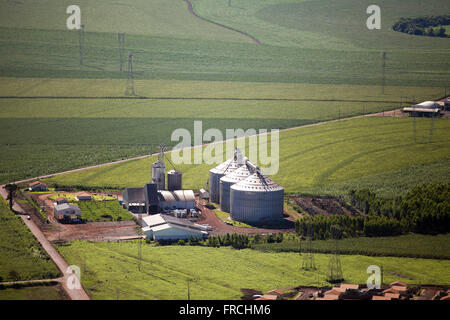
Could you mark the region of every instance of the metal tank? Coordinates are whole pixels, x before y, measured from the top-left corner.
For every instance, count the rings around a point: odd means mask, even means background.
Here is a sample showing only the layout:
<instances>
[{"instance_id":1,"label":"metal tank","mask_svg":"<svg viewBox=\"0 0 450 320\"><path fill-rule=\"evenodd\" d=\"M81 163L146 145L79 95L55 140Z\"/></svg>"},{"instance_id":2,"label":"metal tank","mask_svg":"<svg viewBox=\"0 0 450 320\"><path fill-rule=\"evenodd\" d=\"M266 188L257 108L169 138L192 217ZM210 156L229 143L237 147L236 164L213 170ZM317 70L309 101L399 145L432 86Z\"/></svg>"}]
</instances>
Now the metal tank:
<instances>
[{"instance_id":1,"label":"metal tank","mask_svg":"<svg viewBox=\"0 0 450 320\"><path fill-rule=\"evenodd\" d=\"M220 209L225 212L230 213L230 187L235 184L245 179L253 173L254 173L253 167L246 163L227 175L222 177L220 180Z\"/></svg>"},{"instance_id":2,"label":"metal tank","mask_svg":"<svg viewBox=\"0 0 450 320\"><path fill-rule=\"evenodd\" d=\"M169 191L180 190L182 190L182 174L180 171L176 170L172 170L167 173L167 187Z\"/></svg>"},{"instance_id":3,"label":"metal tank","mask_svg":"<svg viewBox=\"0 0 450 320\"><path fill-rule=\"evenodd\" d=\"M219 165L209 171L209 181L210 197L210 201L214 203L220 203L220 178L230 173L236 169L242 164L237 161L242 162L242 155L238 149L236 149L235 153L233 158L229 159L223 163L219 164Z\"/></svg>"},{"instance_id":4,"label":"metal tank","mask_svg":"<svg viewBox=\"0 0 450 320\"><path fill-rule=\"evenodd\" d=\"M235 220L247 223L263 223L281 220L283 216L284 192L284 188L279 185L268 177L256 170L252 175L230 187L230 217Z\"/></svg>"},{"instance_id":5,"label":"metal tank","mask_svg":"<svg viewBox=\"0 0 450 320\"><path fill-rule=\"evenodd\" d=\"M157 184L157 189L160 190L164 190L165 188L165 165L163 161L159 160L158 160L152 164L152 183L153 183Z\"/></svg>"}]
</instances>

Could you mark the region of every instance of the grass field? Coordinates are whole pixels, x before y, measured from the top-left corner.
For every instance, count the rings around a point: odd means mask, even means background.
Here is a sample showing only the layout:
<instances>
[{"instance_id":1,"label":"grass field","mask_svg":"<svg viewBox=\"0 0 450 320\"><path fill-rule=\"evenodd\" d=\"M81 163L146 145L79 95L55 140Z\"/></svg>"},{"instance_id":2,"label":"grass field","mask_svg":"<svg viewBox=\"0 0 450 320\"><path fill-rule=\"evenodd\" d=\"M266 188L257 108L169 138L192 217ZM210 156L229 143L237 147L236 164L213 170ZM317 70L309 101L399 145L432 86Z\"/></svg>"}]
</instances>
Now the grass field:
<instances>
[{"instance_id":1,"label":"grass field","mask_svg":"<svg viewBox=\"0 0 450 320\"><path fill-rule=\"evenodd\" d=\"M3 198L0 197L0 218L1 222L0 227L0 277L5 281L55 278L59 276L59 272L42 247L25 225L21 219L10 211Z\"/></svg>"},{"instance_id":2,"label":"grass field","mask_svg":"<svg viewBox=\"0 0 450 320\"><path fill-rule=\"evenodd\" d=\"M329 194L333 195L347 193L348 188L370 188L382 196L393 196L404 193L413 186L419 183L448 182L450 178L447 170L450 159L449 147L450 141L447 136L450 122L444 119L435 120L432 143L429 143L430 119L417 119L417 144L413 141L413 119L407 118L367 117L290 130L280 134L280 169L273 179L286 188L286 192L295 193ZM149 178L149 168L154 158L147 158L50 178L46 181L63 185L79 185L122 188L143 185ZM208 176L208 170L215 165L180 165L179 169L183 172L183 187L197 189L203 187Z\"/></svg>"},{"instance_id":3,"label":"grass field","mask_svg":"<svg viewBox=\"0 0 450 320\"><path fill-rule=\"evenodd\" d=\"M82 219L84 220L96 222L97 221L113 221L128 220L132 220L132 216L127 210L122 208L116 200L114 201L83 201L74 203L82 210Z\"/></svg>"},{"instance_id":4,"label":"grass field","mask_svg":"<svg viewBox=\"0 0 450 320\"><path fill-rule=\"evenodd\" d=\"M0 300L62 300L63 298L60 292L61 289L56 286L31 286L33 287L13 288L0 289Z\"/></svg>"},{"instance_id":5,"label":"grass field","mask_svg":"<svg viewBox=\"0 0 450 320\"><path fill-rule=\"evenodd\" d=\"M82 283L92 299L116 299L119 288L119 299L187 299L187 280L192 279L190 286L190 299L240 299L240 288L252 288L264 291L285 286L308 285L317 285L317 276L319 276L319 285L327 285L325 281L328 270L329 255L315 254L318 271L301 271L301 256L297 253L263 253L252 249L238 250L223 248L172 246L155 247L148 245L142 246L142 272L138 271L137 264L138 246L137 242L108 243L93 243L79 241L67 246L57 247L70 264L81 265L83 260L87 264L81 275ZM344 278L351 283L366 283L367 278L366 269L370 264L382 265L384 270L384 279L386 283L397 280L404 280L396 276L393 272L407 276L414 280L405 280L407 283L448 284L450 280L446 272L450 266L450 260L415 259L405 258L353 256L341 255Z\"/></svg>"},{"instance_id":6,"label":"grass field","mask_svg":"<svg viewBox=\"0 0 450 320\"><path fill-rule=\"evenodd\" d=\"M445 259L450 260L450 234L445 234L433 236L427 235L412 234L395 237L382 237L368 238L364 237L343 239L338 241L338 250L340 254L358 254L370 256L388 256L421 258ZM298 240L287 239L281 243L268 243L253 245L254 249L266 252L298 252L306 249L306 241L302 241L300 244ZM316 240L312 242L314 252L331 253L335 251L335 240Z\"/></svg>"}]
</instances>

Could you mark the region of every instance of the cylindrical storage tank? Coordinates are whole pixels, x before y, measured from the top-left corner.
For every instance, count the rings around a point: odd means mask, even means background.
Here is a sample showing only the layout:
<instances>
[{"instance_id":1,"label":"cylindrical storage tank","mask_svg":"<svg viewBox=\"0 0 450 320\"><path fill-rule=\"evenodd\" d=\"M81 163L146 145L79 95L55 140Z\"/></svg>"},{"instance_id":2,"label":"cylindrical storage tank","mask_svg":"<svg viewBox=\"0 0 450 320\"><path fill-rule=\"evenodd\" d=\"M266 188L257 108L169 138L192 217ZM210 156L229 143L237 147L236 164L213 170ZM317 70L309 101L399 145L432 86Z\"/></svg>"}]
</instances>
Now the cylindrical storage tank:
<instances>
[{"instance_id":1,"label":"cylindrical storage tank","mask_svg":"<svg viewBox=\"0 0 450 320\"><path fill-rule=\"evenodd\" d=\"M284 188L279 185L269 178L263 175L258 171L243 180L230 187L230 217L235 220L247 223L263 223L277 221L281 220L283 216L284 192Z\"/></svg>"},{"instance_id":2,"label":"cylindrical storage tank","mask_svg":"<svg viewBox=\"0 0 450 320\"><path fill-rule=\"evenodd\" d=\"M247 165L243 165L227 175L222 177L220 180L220 209L225 212L230 213L230 187L234 184L239 182L245 179L253 173L253 171L251 167Z\"/></svg>"},{"instance_id":3,"label":"cylindrical storage tank","mask_svg":"<svg viewBox=\"0 0 450 320\"><path fill-rule=\"evenodd\" d=\"M157 185L157 189L160 190L164 190L165 188L165 167L164 163L158 160L152 164L152 183L158 184Z\"/></svg>"},{"instance_id":4,"label":"cylindrical storage tank","mask_svg":"<svg viewBox=\"0 0 450 320\"><path fill-rule=\"evenodd\" d=\"M236 169L239 165L235 157L230 159L219 165L209 171L209 181L210 197L210 201L214 203L220 203L220 178L230 173Z\"/></svg>"},{"instance_id":5,"label":"cylindrical storage tank","mask_svg":"<svg viewBox=\"0 0 450 320\"><path fill-rule=\"evenodd\" d=\"M180 171L174 170L172 170L167 173L167 187L169 191L180 190L182 190L182 174Z\"/></svg>"}]
</instances>

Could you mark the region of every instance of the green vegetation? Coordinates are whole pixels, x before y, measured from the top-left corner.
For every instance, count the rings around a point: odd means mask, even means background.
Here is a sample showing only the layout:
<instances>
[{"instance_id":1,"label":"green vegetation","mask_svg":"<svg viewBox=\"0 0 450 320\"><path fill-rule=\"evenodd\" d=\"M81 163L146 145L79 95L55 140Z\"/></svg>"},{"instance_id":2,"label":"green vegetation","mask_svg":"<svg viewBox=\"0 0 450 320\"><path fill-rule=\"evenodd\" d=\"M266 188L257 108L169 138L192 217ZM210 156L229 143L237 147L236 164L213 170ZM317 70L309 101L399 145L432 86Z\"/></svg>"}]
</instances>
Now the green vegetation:
<instances>
[{"instance_id":1,"label":"green vegetation","mask_svg":"<svg viewBox=\"0 0 450 320\"><path fill-rule=\"evenodd\" d=\"M401 18L398 22L394 24L393 29L400 32L416 35L432 36L439 37L448 37L445 26L450 25L450 15L445 16L436 16L416 18Z\"/></svg>"},{"instance_id":2,"label":"green vegetation","mask_svg":"<svg viewBox=\"0 0 450 320\"><path fill-rule=\"evenodd\" d=\"M360 189L367 188L383 197L393 197L406 193L409 189L422 182L437 183L449 183L448 166L450 162L450 140L446 137L450 122L444 119L435 120L432 143L428 143L431 119L417 119L417 144L413 141L413 119L407 118L398 119L375 117L366 117L285 131L280 133L280 161L279 172L272 178L286 188L286 192L297 193L341 195L346 193L351 189ZM80 185L122 188L143 185L148 179L149 174L148 169L155 158L149 158L58 176L45 181L62 185ZM199 189L203 187L208 176L208 170L215 165L180 165L178 169L183 172L183 187L188 188Z\"/></svg>"},{"instance_id":3,"label":"green vegetation","mask_svg":"<svg viewBox=\"0 0 450 320\"><path fill-rule=\"evenodd\" d=\"M81 201L74 203L82 210L82 219L88 221L111 221L132 220L133 216L116 201Z\"/></svg>"},{"instance_id":4,"label":"green vegetation","mask_svg":"<svg viewBox=\"0 0 450 320\"><path fill-rule=\"evenodd\" d=\"M188 11L186 3L174 0L124 1L120 4L112 4L106 1L80 1L86 28L83 66L79 65L78 32L66 30L64 18L66 4L56 0L50 0L40 5L27 1L3 3L0 15L1 98L0 105L0 183L146 154L161 142L171 147L170 134L177 127L191 128L193 119L203 120L205 128L286 128L314 122L391 109L415 97L416 101L434 99L443 95L444 88L450 86L448 68L448 42L444 39L408 36L386 28L372 33L361 22L368 4L350 0L339 1L249 0L230 7L222 0L193 0L194 10L201 16L253 35L263 42L259 46L243 35L196 18ZM117 32L126 32L125 51L133 51L137 95L164 98L152 100L118 99L15 99L23 96L78 97L124 97L125 72L120 73ZM433 0L425 4L415 0L407 3L383 1L383 25L392 24L403 16L443 14L444 0ZM387 51L385 95L381 93L380 52ZM232 100L237 98L274 100Z\"/></svg>"},{"instance_id":5,"label":"green vegetation","mask_svg":"<svg viewBox=\"0 0 450 320\"><path fill-rule=\"evenodd\" d=\"M0 277L5 281L11 281L37 279L47 279L59 277L59 272L42 247L25 225L20 217L11 212L2 197L0 200L0 218L1 222L0 227Z\"/></svg>"},{"instance_id":6,"label":"green vegetation","mask_svg":"<svg viewBox=\"0 0 450 320\"><path fill-rule=\"evenodd\" d=\"M138 242L104 243L97 243L76 241L67 246L57 247L69 264L83 265L82 261L86 262L86 269L82 273L82 284L92 299L116 299L116 289L119 289L119 299L187 299L187 282L190 278L190 299L239 299L241 295L240 288L252 288L264 291L283 286L310 285L317 285L317 274L321 285L327 284L324 280L328 272L329 255L317 254L315 258L318 271L301 271L302 257L297 253L264 253L250 249L237 250L227 247L216 248L192 246L142 246L142 272L138 271ZM384 270L384 279L386 283L397 280L403 280L408 283L449 284L447 271L450 266L450 260L440 260L382 257L370 257L355 255L341 255L344 279L351 283L365 283L367 279L366 269L370 264L382 265ZM413 280L399 278L395 273L407 276Z\"/></svg>"},{"instance_id":7,"label":"green vegetation","mask_svg":"<svg viewBox=\"0 0 450 320\"><path fill-rule=\"evenodd\" d=\"M32 287L10 288L0 289L0 300L62 300L63 298L61 294L62 289L58 286L30 286Z\"/></svg>"},{"instance_id":8,"label":"green vegetation","mask_svg":"<svg viewBox=\"0 0 450 320\"><path fill-rule=\"evenodd\" d=\"M229 213L224 212L218 209L215 209L214 212L218 218L222 220L222 221L231 223L233 226L246 227L251 227L251 226L247 224L242 222L236 221L229 219Z\"/></svg>"},{"instance_id":9,"label":"green vegetation","mask_svg":"<svg viewBox=\"0 0 450 320\"><path fill-rule=\"evenodd\" d=\"M74 202L78 201L76 199L77 194L75 193L60 193L47 197L51 200L55 200L58 198L62 197L66 199L70 202ZM91 196L94 201L109 201L116 200L116 198L115 197L102 194L92 194Z\"/></svg>"},{"instance_id":10,"label":"green vegetation","mask_svg":"<svg viewBox=\"0 0 450 320\"><path fill-rule=\"evenodd\" d=\"M338 240L338 252L341 254L355 254L369 256L389 256L419 258L442 259L450 259L450 234L430 235L409 234L395 237L370 237L349 238ZM294 239L290 238L286 239L281 243L267 243L253 244L251 248L265 252L303 252L306 248L306 241L299 242L298 238ZM331 240L316 240L312 241L313 251L321 253L333 253L336 249L336 241Z\"/></svg>"}]
</instances>

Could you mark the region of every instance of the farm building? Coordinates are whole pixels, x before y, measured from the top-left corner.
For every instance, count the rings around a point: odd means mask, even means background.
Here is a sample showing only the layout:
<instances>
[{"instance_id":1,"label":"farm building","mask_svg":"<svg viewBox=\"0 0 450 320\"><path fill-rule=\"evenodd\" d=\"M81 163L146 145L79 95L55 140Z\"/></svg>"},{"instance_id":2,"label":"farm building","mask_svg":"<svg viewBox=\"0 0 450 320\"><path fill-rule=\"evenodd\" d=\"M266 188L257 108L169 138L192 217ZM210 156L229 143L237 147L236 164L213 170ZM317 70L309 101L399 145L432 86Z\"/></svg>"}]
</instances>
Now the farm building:
<instances>
[{"instance_id":1,"label":"farm building","mask_svg":"<svg viewBox=\"0 0 450 320\"><path fill-rule=\"evenodd\" d=\"M56 204L59 204L57 205L61 204L68 203L68 200L66 198L62 197L57 197L59 198L55 199Z\"/></svg>"},{"instance_id":2,"label":"farm building","mask_svg":"<svg viewBox=\"0 0 450 320\"><path fill-rule=\"evenodd\" d=\"M192 237L195 238L203 238L207 237L208 233L198 226L187 220L174 217L162 214L158 214L143 218L143 223L144 227L142 229L147 238L154 240L181 240L179 239L187 240Z\"/></svg>"},{"instance_id":3,"label":"farm building","mask_svg":"<svg viewBox=\"0 0 450 320\"><path fill-rule=\"evenodd\" d=\"M92 196L88 193L84 192L77 194L76 199L78 201L90 201L92 200Z\"/></svg>"},{"instance_id":4,"label":"farm building","mask_svg":"<svg viewBox=\"0 0 450 320\"><path fill-rule=\"evenodd\" d=\"M433 117L440 116L441 114L442 107L439 103L432 101L426 101L412 106L403 108L403 113L407 113L411 116L418 117Z\"/></svg>"},{"instance_id":5,"label":"farm building","mask_svg":"<svg viewBox=\"0 0 450 320\"><path fill-rule=\"evenodd\" d=\"M75 205L66 203L62 204L55 204L54 209L54 215L58 220L69 219L76 219L81 217L81 209Z\"/></svg>"},{"instance_id":6,"label":"farm building","mask_svg":"<svg viewBox=\"0 0 450 320\"><path fill-rule=\"evenodd\" d=\"M36 181L29 184L29 190L32 191L48 191L47 185L39 181Z\"/></svg>"},{"instance_id":7,"label":"farm building","mask_svg":"<svg viewBox=\"0 0 450 320\"><path fill-rule=\"evenodd\" d=\"M161 210L184 209L194 209L195 205L195 198L193 190L182 190L166 191L162 190L158 192L159 196L159 205Z\"/></svg>"},{"instance_id":8,"label":"farm building","mask_svg":"<svg viewBox=\"0 0 450 320\"><path fill-rule=\"evenodd\" d=\"M138 212L152 214L160 212L164 210L185 209L189 210L195 208L195 198L193 190L177 190L171 191L161 190L157 190L157 184L146 184L143 188L126 188L123 193L123 204L125 208L133 212Z\"/></svg>"}]
</instances>

